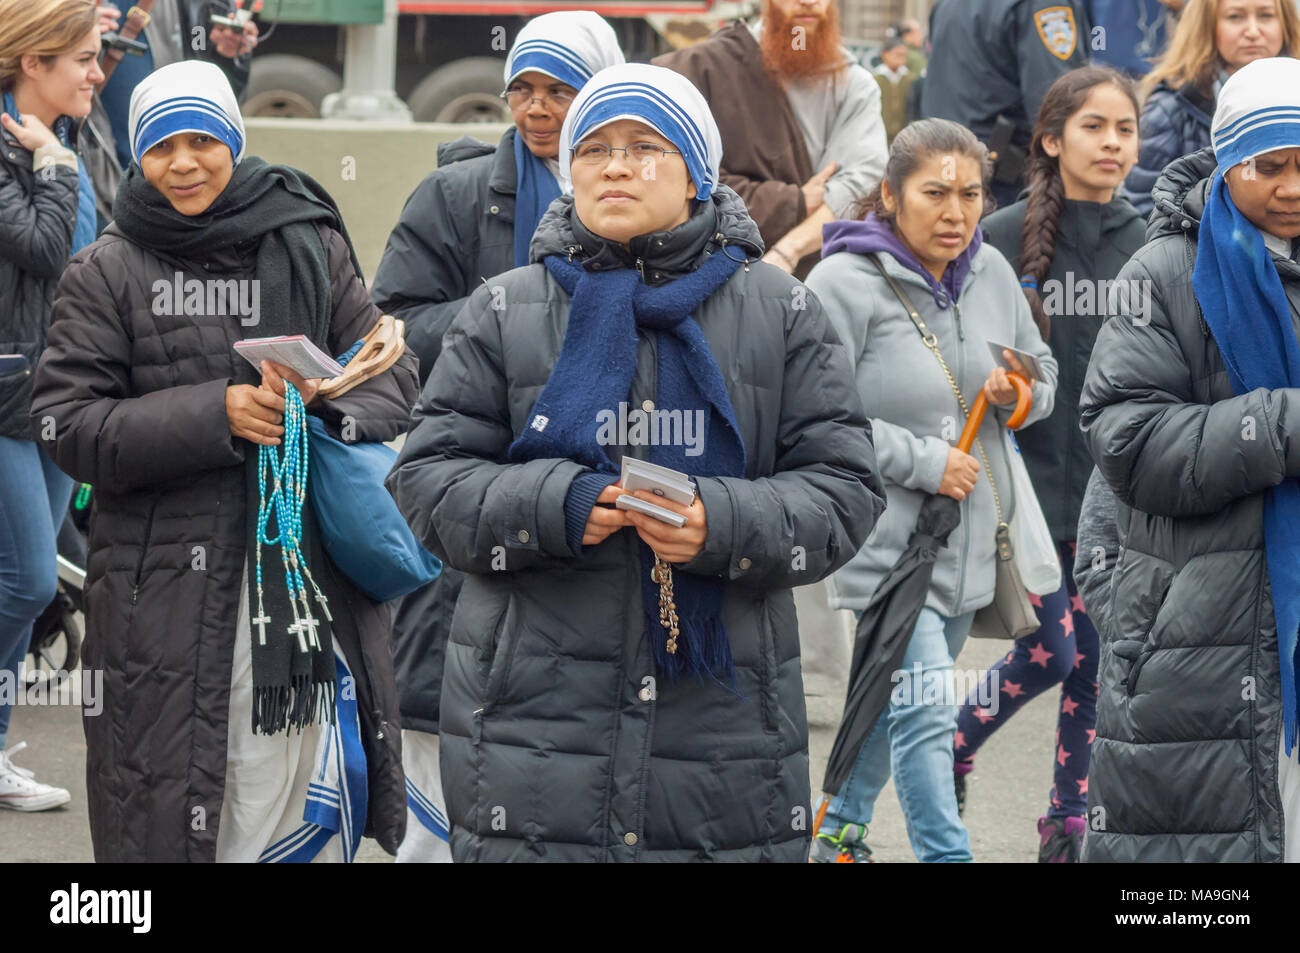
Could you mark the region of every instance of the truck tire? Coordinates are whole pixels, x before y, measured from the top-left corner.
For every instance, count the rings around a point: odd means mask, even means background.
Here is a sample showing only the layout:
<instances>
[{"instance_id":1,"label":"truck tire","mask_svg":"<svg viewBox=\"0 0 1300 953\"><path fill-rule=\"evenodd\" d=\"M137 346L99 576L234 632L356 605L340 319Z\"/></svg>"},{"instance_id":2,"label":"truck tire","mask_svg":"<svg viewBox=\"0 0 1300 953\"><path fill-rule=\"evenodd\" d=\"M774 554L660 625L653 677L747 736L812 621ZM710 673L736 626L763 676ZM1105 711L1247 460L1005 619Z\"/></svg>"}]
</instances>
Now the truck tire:
<instances>
[{"instance_id":1,"label":"truck tire","mask_svg":"<svg viewBox=\"0 0 1300 953\"><path fill-rule=\"evenodd\" d=\"M426 76L412 91L407 101L415 121L454 123L510 123L512 119L509 108L499 95L503 86L503 60L485 57L473 57L457 60L443 66Z\"/></svg>"},{"instance_id":2,"label":"truck tire","mask_svg":"<svg viewBox=\"0 0 1300 953\"><path fill-rule=\"evenodd\" d=\"M341 77L328 67L302 56L282 54L270 54L252 59L250 75L240 112L247 117L319 118L321 102L326 95L339 91L342 86Z\"/></svg>"}]
</instances>

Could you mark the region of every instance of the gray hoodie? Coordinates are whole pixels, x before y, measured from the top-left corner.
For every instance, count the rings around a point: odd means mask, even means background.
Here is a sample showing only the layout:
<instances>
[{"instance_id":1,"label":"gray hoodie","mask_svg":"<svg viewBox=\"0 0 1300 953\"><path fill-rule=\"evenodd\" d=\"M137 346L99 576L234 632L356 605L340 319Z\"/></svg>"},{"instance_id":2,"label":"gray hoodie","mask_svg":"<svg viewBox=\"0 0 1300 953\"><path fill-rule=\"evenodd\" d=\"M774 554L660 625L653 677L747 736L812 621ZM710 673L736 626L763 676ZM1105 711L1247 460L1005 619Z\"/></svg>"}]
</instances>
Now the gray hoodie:
<instances>
[{"instance_id":1,"label":"gray hoodie","mask_svg":"<svg viewBox=\"0 0 1300 953\"><path fill-rule=\"evenodd\" d=\"M831 602L837 608L864 609L881 580L905 548L924 498L938 491L949 452L964 425L964 415L938 362L923 342L905 310L870 261L862 254L840 251L822 260L806 279L850 353L860 395L872 424L878 463L886 488L887 508L859 554L830 578ZM886 252L879 259L903 288L938 341L939 346L970 407L995 363L986 341L1012 345L1037 357L1048 380L1035 383L1029 424L1051 414L1058 367L1035 325L1013 269L996 249L984 244L973 255L954 307L940 307L927 281ZM990 604L994 590L994 535L996 526L994 497L982 466L974 492L961 503L962 520L937 560L926 605L949 618ZM991 409L978 434L992 468L1005 519L1010 520L1015 507L1000 424L1006 413Z\"/></svg>"}]
</instances>

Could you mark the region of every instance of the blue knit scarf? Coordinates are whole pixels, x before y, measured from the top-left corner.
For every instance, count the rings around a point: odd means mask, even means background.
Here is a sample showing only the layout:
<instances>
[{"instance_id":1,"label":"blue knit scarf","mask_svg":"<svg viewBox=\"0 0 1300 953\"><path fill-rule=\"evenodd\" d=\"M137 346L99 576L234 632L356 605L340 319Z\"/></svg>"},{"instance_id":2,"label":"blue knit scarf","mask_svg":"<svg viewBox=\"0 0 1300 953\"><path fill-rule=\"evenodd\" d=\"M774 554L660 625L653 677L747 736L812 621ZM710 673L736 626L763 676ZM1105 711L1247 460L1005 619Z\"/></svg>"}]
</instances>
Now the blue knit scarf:
<instances>
[{"instance_id":1,"label":"blue knit scarf","mask_svg":"<svg viewBox=\"0 0 1300 953\"><path fill-rule=\"evenodd\" d=\"M529 264L529 248L532 237L542 216L552 201L562 194L559 184L544 162L528 149L521 134L516 130L514 138L514 154L517 172L514 220L514 267L522 267Z\"/></svg>"},{"instance_id":2,"label":"blue knit scarf","mask_svg":"<svg viewBox=\"0 0 1300 953\"><path fill-rule=\"evenodd\" d=\"M1258 388L1300 387L1300 351L1283 285L1259 230L1242 215L1230 198L1221 171L1216 171L1201 223L1193 279L1195 295L1221 353L1235 393L1241 395ZM1284 720L1284 743L1289 756L1297 738L1296 654L1300 627L1300 533L1300 480L1288 478L1265 493L1264 520L1266 554L1278 636Z\"/></svg>"},{"instance_id":3,"label":"blue knit scarf","mask_svg":"<svg viewBox=\"0 0 1300 953\"><path fill-rule=\"evenodd\" d=\"M649 461L697 476L744 477L746 454L723 378L692 311L732 276L739 263L724 254L713 254L697 271L659 287L646 286L634 269L591 273L559 256L548 256L543 263L572 299L561 354L530 415L528 426L508 451L513 463L540 458L569 458L603 473L619 473L597 438L600 411L617 413L620 403L628 399L637 363L637 327L658 332L656 410L691 412L707 409L707 428L701 455L686 456L686 446L650 446ZM658 614L659 586L649 579L655 556L647 545L639 543L645 628L659 672L671 681L683 672L734 682L733 658L722 617L725 584L722 579L674 571L673 584L681 634L675 655L666 653L667 635Z\"/></svg>"}]
</instances>

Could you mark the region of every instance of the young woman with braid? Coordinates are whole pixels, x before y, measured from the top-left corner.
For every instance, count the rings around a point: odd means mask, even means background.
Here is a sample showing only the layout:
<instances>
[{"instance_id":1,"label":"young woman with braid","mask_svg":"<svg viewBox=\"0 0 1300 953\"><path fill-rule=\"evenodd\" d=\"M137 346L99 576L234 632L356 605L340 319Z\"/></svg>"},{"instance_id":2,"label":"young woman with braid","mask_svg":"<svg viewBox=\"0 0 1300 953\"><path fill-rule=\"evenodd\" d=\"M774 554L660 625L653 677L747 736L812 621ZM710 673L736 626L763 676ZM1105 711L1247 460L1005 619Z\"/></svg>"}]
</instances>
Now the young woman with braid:
<instances>
[{"instance_id":1,"label":"young woman with braid","mask_svg":"<svg viewBox=\"0 0 1300 953\"><path fill-rule=\"evenodd\" d=\"M1071 580L1077 522L1084 490L1093 465L1077 423L1080 391L1096 336L1108 313L1109 282L1143 242L1144 223L1132 205L1116 193L1138 154L1138 105L1131 81L1109 68L1087 67L1064 74L1050 87L1040 110L1031 145L1028 189L1016 203L991 215L982 223L986 241L998 249L1015 267L1038 328L1060 367L1053 413L1016 434L1022 454L1061 557L1063 586L1050 596L1033 597L1042 628L1016 642L1011 652L984 676L993 684L973 692L959 714L954 768L959 807L964 807L966 779L979 746L1029 700L1059 683L1062 687L1050 808L1039 822L1040 861L1076 861L1084 829L1089 749L1093 737L1099 640ZM997 697L997 706L980 707L975 699Z\"/></svg>"}]
</instances>

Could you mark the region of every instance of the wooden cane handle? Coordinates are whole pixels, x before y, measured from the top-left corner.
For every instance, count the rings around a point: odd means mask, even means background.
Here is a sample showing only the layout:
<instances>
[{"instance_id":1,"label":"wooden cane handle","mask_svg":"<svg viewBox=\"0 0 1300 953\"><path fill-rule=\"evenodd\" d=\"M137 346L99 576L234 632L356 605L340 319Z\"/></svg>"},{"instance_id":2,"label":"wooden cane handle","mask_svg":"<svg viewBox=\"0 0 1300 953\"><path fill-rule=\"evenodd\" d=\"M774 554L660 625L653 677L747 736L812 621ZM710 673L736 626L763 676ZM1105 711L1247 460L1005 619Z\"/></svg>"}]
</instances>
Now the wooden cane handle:
<instances>
[{"instance_id":1,"label":"wooden cane handle","mask_svg":"<svg viewBox=\"0 0 1300 953\"><path fill-rule=\"evenodd\" d=\"M1014 372L1008 372L1007 376L1017 391L1017 403L1005 425L1012 430L1020 429L1032 409L1032 384L1024 376Z\"/></svg>"},{"instance_id":2,"label":"wooden cane handle","mask_svg":"<svg viewBox=\"0 0 1300 953\"><path fill-rule=\"evenodd\" d=\"M1032 408L1032 386L1026 378L1018 373L1008 372L1007 376L1017 391L1017 402L1006 424L1010 429L1017 429L1023 425ZM982 387L978 394L956 447L964 453L969 453L988 407L987 398Z\"/></svg>"}]
</instances>

